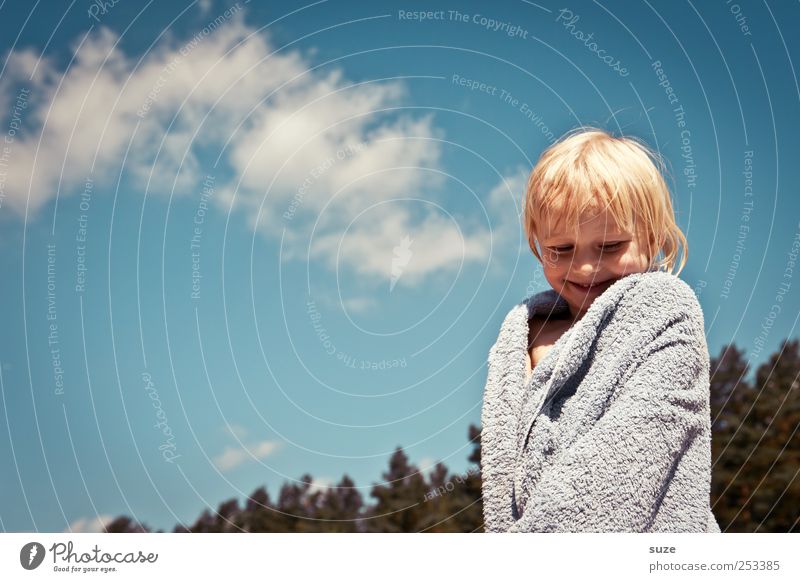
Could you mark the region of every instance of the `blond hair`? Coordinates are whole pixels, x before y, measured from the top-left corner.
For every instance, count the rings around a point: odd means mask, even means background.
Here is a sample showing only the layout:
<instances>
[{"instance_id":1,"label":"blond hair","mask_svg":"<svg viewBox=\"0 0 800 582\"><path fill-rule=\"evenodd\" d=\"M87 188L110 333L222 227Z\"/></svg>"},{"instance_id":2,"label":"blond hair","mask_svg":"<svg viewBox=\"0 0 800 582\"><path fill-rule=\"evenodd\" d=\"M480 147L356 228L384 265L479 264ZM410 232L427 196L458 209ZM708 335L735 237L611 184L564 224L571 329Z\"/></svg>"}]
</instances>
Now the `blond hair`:
<instances>
[{"instance_id":1,"label":"blond hair","mask_svg":"<svg viewBox=\"0 0 800 582\"><path fill-rule=\"evenodd\" d=\"M609 210L618 227L635 234L638 242L645 248L651 270L666 270L671 272L677 261L679 247L683 248L677 274L684 268L688 254L687 239L676 223L669 190L661 172L667 172L662 158L638 139L631 137L615 137L604 130L593 127L582 126L567 133L544 151L532 171L527 183L523 217L524 226L532 252L543 263L542 257L535 244L542 232L542 227L554 216L558 225L565 219L567 225L572 225L576 236L579 228L579 218L585 210ZM664 256L659 260L655 260L660 252Z\"/></svg>"}]
</instances>

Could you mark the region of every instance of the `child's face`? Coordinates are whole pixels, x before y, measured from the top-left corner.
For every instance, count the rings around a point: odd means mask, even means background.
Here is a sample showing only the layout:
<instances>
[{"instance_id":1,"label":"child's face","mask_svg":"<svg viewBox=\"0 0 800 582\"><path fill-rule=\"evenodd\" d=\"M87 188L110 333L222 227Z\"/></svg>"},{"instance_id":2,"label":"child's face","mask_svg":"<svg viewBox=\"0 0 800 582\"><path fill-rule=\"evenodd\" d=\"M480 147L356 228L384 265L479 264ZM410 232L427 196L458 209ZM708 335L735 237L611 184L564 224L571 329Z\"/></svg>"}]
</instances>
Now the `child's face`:
<instances>
[{"instance_id":1,"label":"child's face","mask_svg":"<svg viewBox=\"0 0 800 582\"><path fill-rule=\"evenodd\" d=\"M608 209L581 215L577 242L572 232L559 223L551 228L548 224L539 243L544 261L543 266L544 274L550 285L568 302L573 319L577 321L585 314L595 298L617 280L628 274L645 272L649 267L646 251L638 245L635 234L619 229ZM592 285L586 289L580 285Z\"/></svg>"}]
</instances>

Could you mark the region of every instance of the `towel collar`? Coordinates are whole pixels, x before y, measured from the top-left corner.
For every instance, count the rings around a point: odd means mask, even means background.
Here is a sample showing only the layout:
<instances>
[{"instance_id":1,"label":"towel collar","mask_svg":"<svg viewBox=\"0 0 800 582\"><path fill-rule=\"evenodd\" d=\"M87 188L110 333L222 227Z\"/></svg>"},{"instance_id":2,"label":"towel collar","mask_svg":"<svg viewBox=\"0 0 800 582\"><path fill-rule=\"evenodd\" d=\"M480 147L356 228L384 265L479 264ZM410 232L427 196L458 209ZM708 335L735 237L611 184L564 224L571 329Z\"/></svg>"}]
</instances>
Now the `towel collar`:
<instances>
[{"instance_id":1,"label":"towel collar","mask_svg":"<svg viewBox=\"0 0 800 582\"><path fill-rule=\"evenodd\" d=\"M586 359L608 316L613 313L625 293L654 270L642 273L634 273L621 277L601 294L595 298L583 317L562 334L547 354L534 368L530 378L524 382L528 334L528 320L535 315L559 315L570 310L567 301L554 290L550 289L531 296L518 305L512 325L519 331L513 335L515 356L510 361L521 368L514 376L523 378L524 386L521 405L521 414L517 432L517 454L521 455L534 422L546 403L579 368Z\"/></svg>"}]
</instances>

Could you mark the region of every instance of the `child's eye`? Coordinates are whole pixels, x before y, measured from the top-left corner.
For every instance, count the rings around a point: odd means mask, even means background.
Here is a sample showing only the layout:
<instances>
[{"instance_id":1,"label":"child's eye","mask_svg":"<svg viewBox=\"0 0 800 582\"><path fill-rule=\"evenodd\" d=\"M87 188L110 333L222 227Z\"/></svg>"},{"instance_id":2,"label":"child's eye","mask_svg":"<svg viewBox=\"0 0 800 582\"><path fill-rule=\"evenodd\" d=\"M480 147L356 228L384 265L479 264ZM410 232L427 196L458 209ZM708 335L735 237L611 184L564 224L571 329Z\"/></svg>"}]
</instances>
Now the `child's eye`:
<instances>
[{"instance_id":1,"label":"child's eye","mask_svg":"<svg viewBox=\"0 0 800 582\"><path fill-rule=\"evenodd\" d=\"M613 251L619 249L623 242L613 243L608 245L604 245L602 248L603 251ZM570 245L566 246L560 247L550 247L555 251L560 253L563 252L568 252L573 247Z\"/></svg>"}]
</instances>

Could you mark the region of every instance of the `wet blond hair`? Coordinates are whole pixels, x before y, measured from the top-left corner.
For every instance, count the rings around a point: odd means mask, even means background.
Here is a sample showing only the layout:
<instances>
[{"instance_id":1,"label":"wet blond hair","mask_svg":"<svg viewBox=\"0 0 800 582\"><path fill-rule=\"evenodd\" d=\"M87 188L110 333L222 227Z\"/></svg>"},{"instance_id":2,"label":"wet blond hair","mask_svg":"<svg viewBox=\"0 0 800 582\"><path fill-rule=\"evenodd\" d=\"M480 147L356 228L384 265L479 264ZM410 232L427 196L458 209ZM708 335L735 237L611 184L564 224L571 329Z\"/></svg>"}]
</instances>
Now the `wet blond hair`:
<instances>
[{"instance_id":1,"label":"wet blond hair","mask_svg":"<svg viewBox=\"0 0 800 582\"><path fill-rule=\"evenodd\" d=\"M582 126L570 131L543 152L529 176L524 202L523 223L533 254L544 263L536 244L546 224L570 224L577 238L580 216L587 210L591 212L608 209L618 227L634 234L641 248L645 249L651 270L672 271L677 261L679 248L683 249L676 276L684 268L688 254L687 239L676 223L669 190L662 174L666 170L663 158L635 137L615 137L606 131L594 127Z\"/></svg>"}]
</instances>

